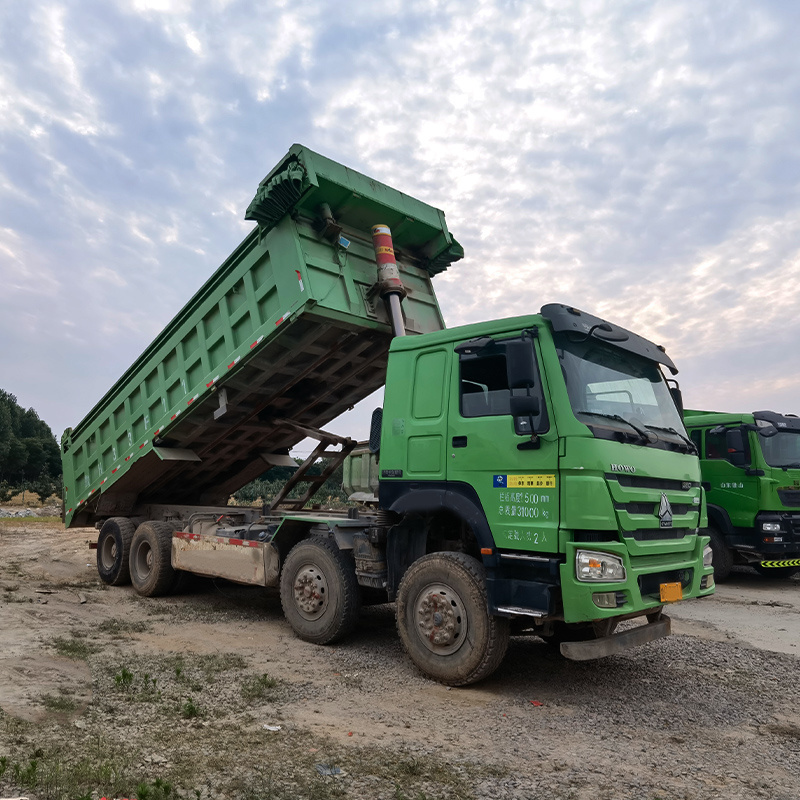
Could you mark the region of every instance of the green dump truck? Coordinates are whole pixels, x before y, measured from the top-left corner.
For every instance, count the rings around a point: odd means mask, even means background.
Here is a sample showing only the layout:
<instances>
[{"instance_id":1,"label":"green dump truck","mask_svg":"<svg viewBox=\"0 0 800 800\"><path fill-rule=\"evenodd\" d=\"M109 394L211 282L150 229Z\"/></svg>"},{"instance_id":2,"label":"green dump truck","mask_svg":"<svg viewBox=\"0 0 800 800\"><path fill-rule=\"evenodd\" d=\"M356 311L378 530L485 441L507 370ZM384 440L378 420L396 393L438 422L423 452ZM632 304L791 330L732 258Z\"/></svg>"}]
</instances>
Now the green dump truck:
<instances>
[{"instance_id":1,"label":"green dump truck","mask_svg":"<svg viewBox=\"0 0 800 800\"><path fill-rule=\"evenodd\" d=\"M101 579L114 586L130 582L142 596L168 593L183 571L279 589L285 616L299 637L325 645L352 630L363 602L395 601L399 634L412 660L426 675L450 685L469 684L487 676L501 663L512 631L531 632L559 645L563 654L574 659L598 658L669 634L665 604L714 591L698 463L661 367L676 371L665 351L634 333L565 305L549 304L538 314L445 330L430 280L463 256L440 211L296 145L260 185L246 216L258 225L83 421L62 436L66 524L98 527L97 564ZM228 506L229 495L274 465L291 464L289 450L310 435L320 443L268 508ZM384 384L385 404L374 414L369 448L355 451L356 441L326 433L320 427ZM357 505L341 513L308 506L315 489L341 461ZM617 622L636 618L645 623L615 633ZM328 466L314 477L307 468L320 459Z\"/></svg>"},{"instance_id":2,"label":"green dump truck","mask_svg":"<svg viewBox=\"0 0 800 800\"><path fill-rule=\"evenodd\" d=\"M734 564L750 565L767 577L789 577L800 571L800 417L767 411L739 414L686 410L684 414L685 424L700 453L702 478L707 500L709 525L715 580L720 581L727 579Z\"/></svg>"}]
</instances>

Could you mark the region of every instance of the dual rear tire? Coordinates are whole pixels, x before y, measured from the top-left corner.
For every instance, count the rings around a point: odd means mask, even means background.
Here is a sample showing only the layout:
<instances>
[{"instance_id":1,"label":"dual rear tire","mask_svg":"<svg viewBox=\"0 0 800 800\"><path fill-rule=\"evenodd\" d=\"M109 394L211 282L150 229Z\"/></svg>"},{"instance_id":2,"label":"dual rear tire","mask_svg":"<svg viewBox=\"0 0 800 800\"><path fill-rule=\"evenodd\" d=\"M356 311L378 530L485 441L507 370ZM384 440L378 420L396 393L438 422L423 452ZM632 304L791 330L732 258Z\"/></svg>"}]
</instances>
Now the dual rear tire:
<instances>
[{"instance_id":1,"label":"dual rear tire","mask_svg":"<svg viewBox=\"0 0 800 800\"><path fill-rule=\"evenodd\" d=\"M99 532L97 548L97 567L100 578L109 585L120 586L132 583L137 593L146 596L159 596L174 590L182 573L172 567L171 558L172 526L163 522L145 522L136 527L130 519L121 517L107 519Z\"/></svg>"}]
</instances>

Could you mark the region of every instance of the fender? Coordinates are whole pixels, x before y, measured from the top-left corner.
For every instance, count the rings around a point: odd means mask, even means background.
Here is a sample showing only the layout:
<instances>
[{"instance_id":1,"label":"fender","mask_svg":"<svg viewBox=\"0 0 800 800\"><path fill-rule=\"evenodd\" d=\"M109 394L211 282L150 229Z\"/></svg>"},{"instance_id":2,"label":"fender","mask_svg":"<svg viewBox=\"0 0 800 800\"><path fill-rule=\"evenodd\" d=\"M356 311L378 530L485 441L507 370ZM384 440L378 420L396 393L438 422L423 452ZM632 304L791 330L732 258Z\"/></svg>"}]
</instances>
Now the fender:
<instances>
[{"instance_id":1,"label":"fender","mask_svg":"<svg viewBox=\"0 0 800 800\"><path fill-rule=\"evenodd\" d=\"M731 537L734 533L734 529L730 520L728 513L725 509L715 505L707 504L707 511L709 523L717 527L724 537Z\"/></svg>"},{"instance_id":2,"label":"fender","mask_svg":"<svg viewBox=\"0 0 800 800\"><path fill-rule=\"evenodd\" d=\"M469 526L476 538L479 548L494 548L494 541L486 516L476 492L470 485L458 482L381 481L379 489L380 507L404 516L404 520L390 529L387 542L388 591L390 600L394 599L401 579L407 568L426 552L427 531L425 527L414 523L414 516L424 517L440 511L448 511Z\"/></svg>"}]
</instances>

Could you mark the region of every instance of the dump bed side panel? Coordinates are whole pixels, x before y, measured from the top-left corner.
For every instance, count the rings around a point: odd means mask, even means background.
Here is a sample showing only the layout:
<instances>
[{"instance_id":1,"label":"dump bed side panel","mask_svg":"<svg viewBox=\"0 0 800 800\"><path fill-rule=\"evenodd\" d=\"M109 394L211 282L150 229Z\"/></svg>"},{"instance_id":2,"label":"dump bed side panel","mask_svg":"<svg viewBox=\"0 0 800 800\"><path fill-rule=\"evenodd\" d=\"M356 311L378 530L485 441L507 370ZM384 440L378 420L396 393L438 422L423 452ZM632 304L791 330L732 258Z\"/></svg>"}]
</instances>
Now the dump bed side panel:
<instances>
[{"instance_id":1,"label":"dump bed side panel","mask_svg":"<svg viewBox=\"0 0 800 800\"><path fill-rule=\"evenodd\" d=\"M329 204L338 227L326 237L309 208L295 209L255 229L88 415L74 430L67 429L62 439L66 525L89 524L102 517L126 514L142 502L200 504L226 503L229 494L267 470L271 455L284 454L303 437L281 420L321 427L383 384L391 331L382 300L375 293L376 270L369 228L395 210L359 195L347 199L337 184L336 203ZM398 250L398 262L408 294L404 306L408 334L440 330L444 325L430 281L430 264L412 247ZM408 226L418 226L420 245L448 232L431 228L431 208L422 203L428 222L409 218ZM300 199L315 191L322 198L318 175ZM419 202L402 195L406 206Z\"/></svg>"}]
</instances>

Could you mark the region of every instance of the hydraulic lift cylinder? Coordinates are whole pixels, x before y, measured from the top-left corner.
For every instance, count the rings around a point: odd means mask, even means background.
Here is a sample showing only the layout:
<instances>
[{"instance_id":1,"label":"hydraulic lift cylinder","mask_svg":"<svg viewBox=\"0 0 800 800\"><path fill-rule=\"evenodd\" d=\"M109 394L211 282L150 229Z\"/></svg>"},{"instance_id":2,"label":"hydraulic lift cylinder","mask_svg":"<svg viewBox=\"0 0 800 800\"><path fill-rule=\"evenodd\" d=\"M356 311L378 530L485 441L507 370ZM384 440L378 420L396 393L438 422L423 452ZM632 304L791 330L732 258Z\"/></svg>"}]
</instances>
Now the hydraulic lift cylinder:
<instances>
[{"instance_id":1,"label":"hydraulic lift cylinder","mask_svg":"<svg viewBox=\"0 0 800 800\"><path fill-rule=\"evenodd\" d=\"M387 225L379 224L372 227L372 235L378 270L378 286L381 297L385 299L387 303L394 336L404 336L406 331L401 306L401 301L406 295L406 291L403 285L395 259L391 230Z\"/></svg>"}]
</instances>

